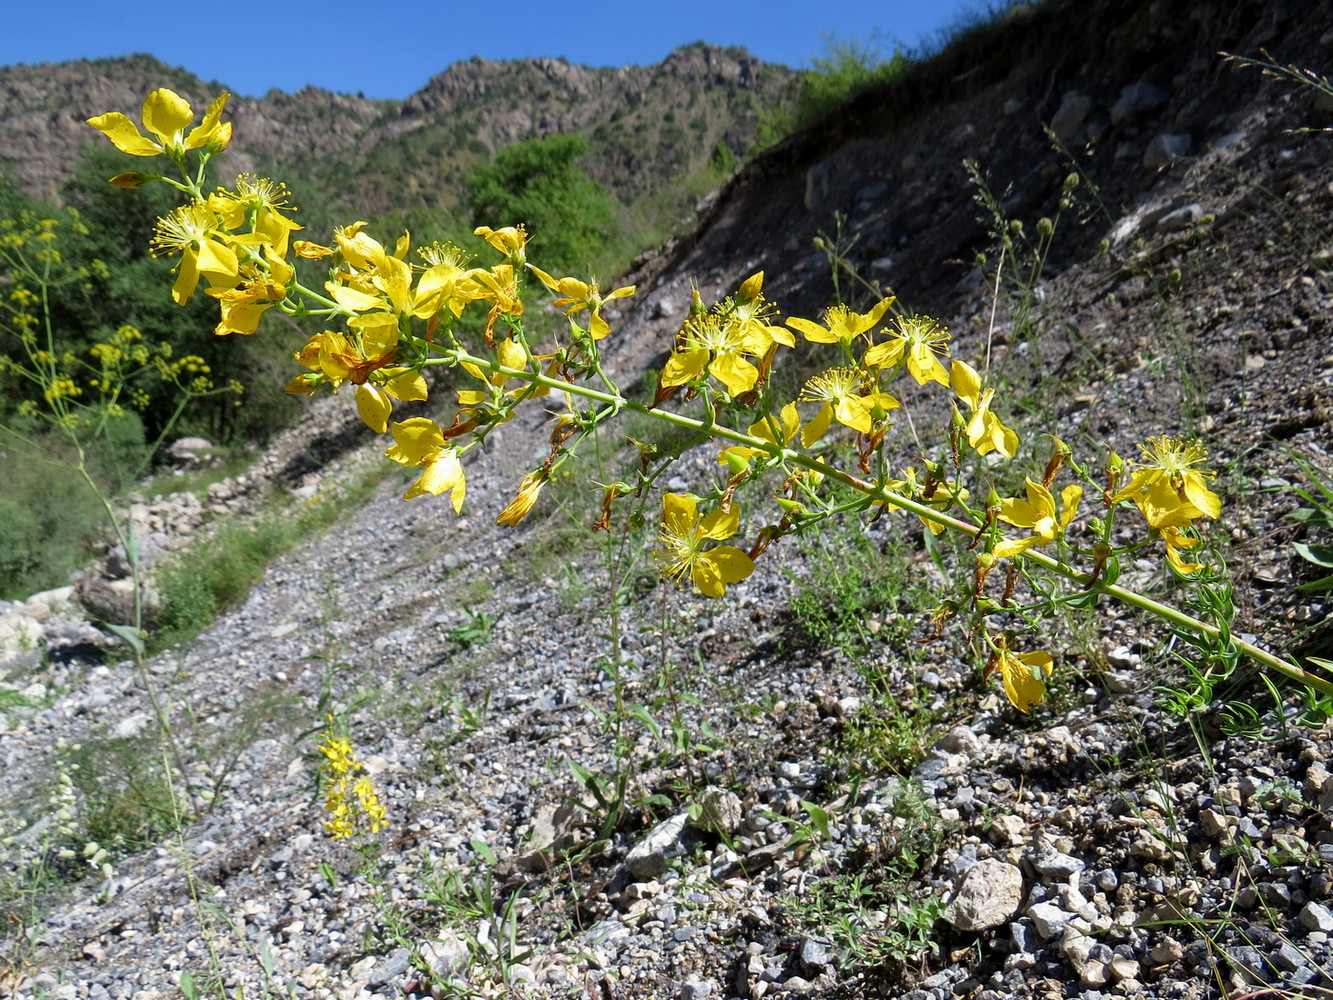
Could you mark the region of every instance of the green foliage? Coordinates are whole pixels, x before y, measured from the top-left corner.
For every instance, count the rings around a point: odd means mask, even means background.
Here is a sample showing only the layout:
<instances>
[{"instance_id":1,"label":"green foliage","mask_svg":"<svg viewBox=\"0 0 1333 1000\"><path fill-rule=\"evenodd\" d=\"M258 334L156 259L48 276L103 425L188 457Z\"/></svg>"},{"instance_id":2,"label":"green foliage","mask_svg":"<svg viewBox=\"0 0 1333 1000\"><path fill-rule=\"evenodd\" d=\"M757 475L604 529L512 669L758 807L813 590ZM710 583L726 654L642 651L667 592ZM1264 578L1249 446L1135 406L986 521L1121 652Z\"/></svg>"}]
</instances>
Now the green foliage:
<instances>
[{"instance_id":1,"label":"green foliage","mask_svg":"<svg viewBox=\"0 0 1333 1000\"><path fill-rule=\"evenodd\" d=\"M24 599L34 592L64 585L72 572L86 564L92 553L90 543L106 514L80 474L71 465L2 450L6 485L0 497L0 599ZM62 453L61 443L48 435L42 437L49 455Z\"/></svg>"},{"instance_id":2,"label":"green foliage","mask_svg":"<svg viewBox=\"0 0 1333 1000\"><path fill-rule=\"evenodd\" d=\"M1290 514L1291 518L1304 524L1308 530L1317 533L1312 541L1300 540L1293 543L1293 548L1303 560L1322 570L1333 569L1333 474L1320 468L1301 456L1293 456L1309 481L1309 487L1296 487L1295 492L1305 503ZM1299 585L1299 589L1320 592L1333 592L1333 573Z\"/></svg>"},{"instance_id":3,"label":"green foliage","mask_svg":"<svg viewBox=\"0 0 1333 1000\"><path fill-rule=\"evenodd\" d=\"M337 497L320 496L302 505L292 502L275 503L260 516L229 523L156 572L155 582L162 601L150 650L160 650L193 638L224 609L244 598L274 559L329 527L345 509L364 502L385 474L378 466L360 480L345 487Z\"/></svg>"},{"instance_id":4,"label":"green foliage","mask_svg":"<svg viewBox=\"0 0 1333 1000\"><path fill-rule=\"evenodd\" d=\"M847 723L843 735L840 757L863 769L904 773L923 758L935 716L926 706L904 702L903 693L913 679L894 674L882 650L894 650L898 666L904 658L909 668L919 660L921 647L912 638L916 618L909 611L929 604L929 593L914 572L906 545L895 535L881 546L855 524L805 546L811 567L809 574L799 580L799 589L790 606L800 637L816 655L829 648L844 656L866 681L871 697Z\"/></svg>"},{"instance_id":5,"label":"green foliage","mask_svg":"<svg viewBox=\"0 0 1333 1000\"><path fill-rule=\"evenodd\" d=\"M79 828L84 836L115 854L130 853L156 843L160 836L178 827L182 812L175 799L156 737L151 735L141 737L90 739L66 751L66 766L74 777L80 804Z\"/></svg>"},{"instance_id":6,"label":"green foliage","mask_svg":"<svg viewBox=\"0 0 1333 1000\"><path fill-rule=\"evenodd\" d=\"M761 149L772 145L788 135L809 127L861 94L890 84L902 78L915 63L900 48L896 48L891 56L884 58L874 41L842 40L827 35L824 54L812 59L812 69L804 74L794 88L794 94L768 111L760 120L755 145Z\"/></svg>"},{"instance_id":7,"label":"green foliage","mask_svg":"<svg viewBox=\"0 0 1333 1000\"><path fill-rule=\"evenodd\" d=\"M944 828L917 788L901 786L888 804L886 825L877 840L862 846L847 869L837 874L813 880L790 903L787 916L798 928L828 943L847 982L858 978L881 986L902 979L934 941L934 926L944 906L935 895L919 896L912 891L913 882L932 862L945 833Z\"/></svg>"},{"instance_id":8,"label":"green foliage","mask_svg":"<svg viewBox=\"0 0 1333 1000\"><path fill-rule=\"evenodd\" d=\"M610 200L604 189L577 166L577 161L588 152L588 139L576 134L561 134L532 139L500 151L489 164L478 167L467 182L474 225L525 225L540 256L553 270L572 271L598 257L611 235L613 223Z\"/></svg>"},{"instance_id":9,"label":"green foliage","mask_svg":"<svg viewBox=\"0 0 1333 1000\"><path fill-rule=\"evenodd\" d=\"M72 572L85 566L94 554L94 545L105 532L105 510L79 471L71 444L55 432L38 428L33 421L17 417L5 427L31 438L36 447L5 449L10 434L0 432L0 452L5 464L5 489L0 498L0 599L21 599L35 592L67 583ZM108 421L96 435L80 432L89 457L87 472L102 489L110 493L124 487L127 471L139 465L147 454L142 421L133 411L125 411L120 419Z\"/></svg>"},{"instance_id":10,"label":"green foliage","mask_svg":"<svg viewBox=\"0 0 1333 1000\"><path fill-rule=\"evenodd\" d=\"M224 526L211 538L196 546L158 572L157 585L163 602L151 648L162 649L192 638L209 625L221 611L244 598L263 575L272 560L328 524L337 516L337 504L321 502L301 509L278 510L247 523L234 523Z\"/></svg>"}]
</instances>

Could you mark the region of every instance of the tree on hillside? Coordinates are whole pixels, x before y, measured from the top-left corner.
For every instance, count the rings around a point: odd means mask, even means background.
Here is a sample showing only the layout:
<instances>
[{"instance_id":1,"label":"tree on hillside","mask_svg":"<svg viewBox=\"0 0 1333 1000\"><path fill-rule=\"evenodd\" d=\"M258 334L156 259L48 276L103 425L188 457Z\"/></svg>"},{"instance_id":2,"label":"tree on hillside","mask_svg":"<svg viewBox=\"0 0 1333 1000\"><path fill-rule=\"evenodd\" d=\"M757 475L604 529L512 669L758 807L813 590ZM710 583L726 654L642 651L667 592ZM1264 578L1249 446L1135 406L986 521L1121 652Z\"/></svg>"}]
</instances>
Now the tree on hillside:
<instances>
[{"instance_id":1,"label":"tree on hillside","mask_svg":"<svg viewBox=\"0 0 1333 1000\"><path fill-rule=\"evenodd\" d=\"M478 168L466 182L474 225L502 226L525 224L533 241L534 258L547 269L569 271L587 266L603 247L613 231L612 204L603 186L589 177L575 162L589 151L588 140L579 134L559 134L528 140L498 152L490 163Z\"/></svg>"}]
</instances>

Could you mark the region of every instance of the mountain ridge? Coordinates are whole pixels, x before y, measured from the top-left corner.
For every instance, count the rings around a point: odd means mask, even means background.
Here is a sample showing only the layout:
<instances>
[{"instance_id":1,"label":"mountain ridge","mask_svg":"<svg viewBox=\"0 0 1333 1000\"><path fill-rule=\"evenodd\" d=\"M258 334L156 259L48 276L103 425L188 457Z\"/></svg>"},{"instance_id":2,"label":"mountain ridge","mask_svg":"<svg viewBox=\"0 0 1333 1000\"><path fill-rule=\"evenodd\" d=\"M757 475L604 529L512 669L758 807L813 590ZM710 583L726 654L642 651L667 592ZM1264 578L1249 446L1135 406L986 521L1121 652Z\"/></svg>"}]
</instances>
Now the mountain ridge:
<instances>
[{"instance_id":1,"label":"mountain ridge","mask_svg":"<svg viewBox=\"0 0 1333 1000\"><path fill-rule=\"evenodd\" d=\"M562 132L581 131L590 141L587 171L625 203L706 165L721 143L738 156L750 147L763 106L782 98L797 74L783 67L765 64L744 50L691 43L650 67L591 68L548 57L496 62L475 57L452 64L402 101L368 99L309 86L290 94L273 89L262 97L233 96L229 109L238 137L228 153L231 169L277 173L318 184L324 192L371 214L422 206L456 207L463 201L462 179L498 150L522 140ZM0 67L0 163L10 163L15 184L30 195L54 200L77 163L81 147L95 143L84 119L111 109L134 114L146 93L159 86L171 86L199 108L225 87L141 53L119 58ZM397 184L382 183L387 172Z\"/></svg>"}]
</instances>

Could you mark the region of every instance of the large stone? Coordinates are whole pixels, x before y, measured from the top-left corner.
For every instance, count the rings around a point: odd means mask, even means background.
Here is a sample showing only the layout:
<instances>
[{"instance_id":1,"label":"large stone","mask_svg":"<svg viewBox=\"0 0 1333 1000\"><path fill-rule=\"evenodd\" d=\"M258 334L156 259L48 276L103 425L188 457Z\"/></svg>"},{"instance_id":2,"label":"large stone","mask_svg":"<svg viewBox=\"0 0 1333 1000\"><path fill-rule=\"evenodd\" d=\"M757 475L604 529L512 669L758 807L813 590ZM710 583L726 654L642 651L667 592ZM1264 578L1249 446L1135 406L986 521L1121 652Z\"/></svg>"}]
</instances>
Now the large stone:
<instances>
[{"instance_id":1,"label":"large stone","mask_svg":"<svg viewBox=\"0 0 1333 1000\"><path fill-rule=\"evenodd\" d=\"M1150 140L1143 157L1143 164L1146 169L1155 170L1168 165L1176 160L1188 155L1192 144L1191 136L1185 134L1161 133Z\"/></svg>"},{"instance_id":2,"label":"large stone","mask_svg":"<svg viewBox=\"0 0 1333 1000\"><path fill-rule=\"evenodd\" d=\"M640 880L654 879L666 870L669 858L677 856L684 851L681 839L689 818L687 813L680 813L659 824L628 853L625 865L630 874Z\"/></svg>"},{"instance_id":3,"label":"large stone","mask_svg":"<svg viewBox=\"0 0 1333 1000\"><path fill-rule=\"evenodd\" d=\"M1014 916L1022 902L1023 890L1022 872L1016 866L994 859L986 859L969 868L961 877L957 885L954 897L945 908L944 918L959 930L967 932L985 930L1006 923Z\"/></svg>"},{"instance_id":4,"label":"large stone","mask_svg":"<svg viewBox=\"0 0 1333 1000\"><path fill-rule=\"evenodd\" d=\"M1137 81L1124 87L1110 112L1112 123L1118 125L1135 117L1158 109L1167 103L1169 96L1166 92L1146 81Z\"/></svg>"},{"instance_id":5,"label":"large stone","mask_svg":"<svg viewBox=\"0 0 1333 1000\"><path fill-rule=\"evenodd\" d=\"M1076 142L1084 136L1086 122L1094 107L1093 99L1077 90L1064 94L1060 105L1050 122L1050 128L1057 138L1066 143Z\"/></svg>"},{"instance_id":6,"label":"large stone","mask_svg":"<svg viewBox=\"0 0 1333 1000\"><path fill-rule=\"evenodd\" d=\"M697 829L716 834L732 834L739 828L744 819L743 805L738 795L728 789L711 786L704 789L698 798L698 816L690 821L690 825Z\"/></svg>"}]
</instances>

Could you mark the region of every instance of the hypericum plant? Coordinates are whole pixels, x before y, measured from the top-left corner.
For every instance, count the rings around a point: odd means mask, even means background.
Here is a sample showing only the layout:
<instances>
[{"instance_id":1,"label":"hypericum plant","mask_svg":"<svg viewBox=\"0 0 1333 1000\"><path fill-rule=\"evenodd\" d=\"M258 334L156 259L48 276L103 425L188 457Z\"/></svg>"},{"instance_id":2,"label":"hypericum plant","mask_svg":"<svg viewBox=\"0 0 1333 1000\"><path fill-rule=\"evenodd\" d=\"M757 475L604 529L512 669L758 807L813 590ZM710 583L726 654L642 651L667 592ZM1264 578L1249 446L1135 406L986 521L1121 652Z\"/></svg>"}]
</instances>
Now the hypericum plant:
<instances>
[{"instance_id":1,"label":"hypericum plant","mask_svg":"<svg viewBox=\"0 0 1333 1000\"><path fill-rule=\"evenodd\" d=\"M603 293L595 282L549 274L528 261L528 235L522 226L476 229L500 260L480 267L451 244L414 245L407 232L385 247L358 222L335 229L329 246L291 239L298 227L283 184L242 176L231 189L206 187L207 165L231 138L221 95L196 127L189 103L165 88L151 93L143 105L144 136L124 114L112 113L89 120L126 154L167 158L180 179L131 170L111 180L124 187L162 180L186 195L186 203L159 221L154 246L179 257L172 297L184 303L200 285L222 305L218 334L253 334L265 310L318 317L322 327L294 355L306 371L292 379L287 391L310 395L352 385L360 416L370 428L393 437L385 456L420 472L404 497L448 494L455 512L466 502L465 454L537 396L555 413L547 458L525 477L498 520L517 525L584 439L629 410L672 432L672 446L642 441L640 468L625 480L603 484L602 530L623 507L631 523L642 518L657 480L687 446L720 442L718 484L703 496L669 492L662 497L657 559L665 575L714 598L750 575L763 551L785 535L816 529L829 519L908 511L937 533L949 530L969 538L976 564L971 592L941 603L933 614L937 624L964 615L1014 706L1027 712L1042 696L1053 662L1049 652L1025 648L1019 636L1102 595L1115 597L1213 643L1219 628L1116 584L1121 556L1163 541L1170 571L1186 581L1197 571L1203 525L1221 512L1201 443L1167 435L1149 438L1136 461L1109 454L1102 472L1080 463L1058 439L1044 471L1028 478L1021 496L1004 497L987 479L993 464L1016 456L1020 439L998 414L997 389L972 364L951 355L947 331L926 316L887 317L887 299L861 314L836 306L820 322L794 317L782 322L758 272L711 306L696 292L650 400L630 399L604 369L600 343L612 333L603 307L634 292L630 286ZM889 450L893 416L903 405L903 382L911 392L946 393L954 412L948 439L908 464ZM769 377L798 335L826 350L828 368L806 381L796 400L776 398ZM426 368L451 372L459 381L453 418L446 426L421 415L393 421L396 404L427 399ZM526 325L524 293L533 280L554 292L569 320L567 332L542 339ZM1333 684L1229 634L1222 642L1319 690L1333 691ZM820 443L835 433L851 439L854 455L844 468ZM301 282L295 260L324 261L327 269L317 289ZM1138 509L1143 525L1127 545L1115 523L1125 509ZM762 524L747 549L738 544L747 510ZM677 396L680 410L662 408Z\"/></svg>"},{"instance_id":2,"label":"hypericum plant","mask_svg":"<svg viewBox=\"0 0 1333 1000\"><path fill-rule=\"evenodd\" d=\"M387 811L378 798L378 793L363 761L356 756L349 739L345 734L334 732L334 718L328 716L329 727L322 735L318 749L325 759L320 769L327 780L325 807L330 819L325 821L325 828L335 840L352 838L363 825L373 835L388 826Z\"/></svg>"}]
</instances>

